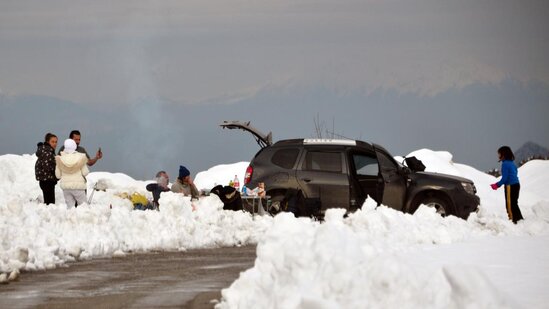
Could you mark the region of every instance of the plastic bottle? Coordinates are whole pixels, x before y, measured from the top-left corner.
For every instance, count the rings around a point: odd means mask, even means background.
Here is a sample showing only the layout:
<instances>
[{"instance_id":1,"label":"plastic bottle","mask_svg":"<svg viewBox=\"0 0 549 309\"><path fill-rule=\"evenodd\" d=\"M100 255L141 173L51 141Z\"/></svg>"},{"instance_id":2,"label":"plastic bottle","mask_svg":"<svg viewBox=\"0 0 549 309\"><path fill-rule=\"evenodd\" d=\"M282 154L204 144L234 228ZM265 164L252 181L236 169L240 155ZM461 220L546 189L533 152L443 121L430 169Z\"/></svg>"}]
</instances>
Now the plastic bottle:
<instances>
[{"instance_id":1,"label":"plastic bottle","mask_svg":"<svg viewBox=\"0 0 549 309\"><path fill-rule=\"evenodd\" d=\"M235 187L236 191L240 191L240 183L238 178L236 174L235 177L233 181L234 189Z\"/></svg>"}]
</instances>

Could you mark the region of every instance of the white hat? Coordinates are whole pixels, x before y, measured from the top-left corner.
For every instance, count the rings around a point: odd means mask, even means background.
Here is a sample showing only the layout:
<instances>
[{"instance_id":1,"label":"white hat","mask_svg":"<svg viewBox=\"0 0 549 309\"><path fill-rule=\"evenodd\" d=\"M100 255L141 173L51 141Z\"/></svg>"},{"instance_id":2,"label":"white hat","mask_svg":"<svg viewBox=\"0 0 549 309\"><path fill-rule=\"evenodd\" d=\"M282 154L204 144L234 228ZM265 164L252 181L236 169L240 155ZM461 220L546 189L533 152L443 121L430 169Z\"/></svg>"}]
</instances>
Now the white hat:
<instances>
[{"instance_id":1,"label":"white hat","mask_svg":"<svg viewBox=\"0 0 549 309\"><path fill-rule=\"evenodd\" d=\"M75 152L77 147L76 142L72 139L69 138L64 141L64 152L69 153L69 154Z\"/></svg>"}]
</instances>

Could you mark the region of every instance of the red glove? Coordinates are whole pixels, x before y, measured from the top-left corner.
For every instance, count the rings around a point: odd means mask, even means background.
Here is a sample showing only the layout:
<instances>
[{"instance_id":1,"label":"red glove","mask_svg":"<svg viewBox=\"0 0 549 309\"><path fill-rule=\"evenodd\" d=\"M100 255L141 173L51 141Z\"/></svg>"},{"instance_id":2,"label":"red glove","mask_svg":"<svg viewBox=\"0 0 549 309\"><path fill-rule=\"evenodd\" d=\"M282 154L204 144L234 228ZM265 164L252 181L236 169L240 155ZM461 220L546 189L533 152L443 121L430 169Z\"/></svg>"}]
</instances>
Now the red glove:
<instances>
[{"instance_id":1,"label":"red glove","mask_svg":"<svg viewBox=\"0 0 549 309\"><path fill-rule=\"evenodd\" d=\"M490 185L493 190L497 190L498 188L498 187L497 183L492 184Z\"/></svg>"}]
</instances>

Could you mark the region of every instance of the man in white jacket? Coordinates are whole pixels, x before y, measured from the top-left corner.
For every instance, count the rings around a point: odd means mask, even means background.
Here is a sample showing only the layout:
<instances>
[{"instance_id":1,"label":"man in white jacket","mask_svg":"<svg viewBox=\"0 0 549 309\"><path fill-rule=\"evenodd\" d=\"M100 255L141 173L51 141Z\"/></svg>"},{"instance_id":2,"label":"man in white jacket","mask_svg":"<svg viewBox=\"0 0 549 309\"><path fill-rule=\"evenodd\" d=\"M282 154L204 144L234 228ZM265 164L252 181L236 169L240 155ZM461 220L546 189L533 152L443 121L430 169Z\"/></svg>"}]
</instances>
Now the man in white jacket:
<instances>
[{"instance_id":1,"label":"man in white jacket","mask_svg":"<svg viewBox=\"0 0 549 309\"><path fill-rule=\"evenodd\" d=\"M86 155L75 151L77 147L75 140L67 139L64 143L64 150L56 158L56 167L55 174L58 179L60 179L60 185L63 191L64 197L68 208L72 207L72 205L80 205L86 201L86 181L85 177L89 172L87 165L87 159Z\"/></svg>"}]
</instances>

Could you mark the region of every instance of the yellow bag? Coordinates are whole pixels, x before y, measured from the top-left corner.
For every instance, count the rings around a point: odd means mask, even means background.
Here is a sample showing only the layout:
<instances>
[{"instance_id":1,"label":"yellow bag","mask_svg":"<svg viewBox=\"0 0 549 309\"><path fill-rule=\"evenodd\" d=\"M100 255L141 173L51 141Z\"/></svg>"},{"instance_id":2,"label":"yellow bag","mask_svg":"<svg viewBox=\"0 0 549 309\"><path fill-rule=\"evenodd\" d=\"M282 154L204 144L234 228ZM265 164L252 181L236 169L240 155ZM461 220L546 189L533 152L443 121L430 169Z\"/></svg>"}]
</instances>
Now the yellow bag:
<instances>
[{"instance_id":1,"label":"yellow bag","mask_svg":"<svg viewBox=\"0 0 549 309\"><path fill-rule=\"evenodd\" d=\"M132 204L137 205L135 204L147 205L148 203L148 199L143 195L139 193L136 192L132 194L130 199L132 203Z\"/></svg>"}]
</instances>

